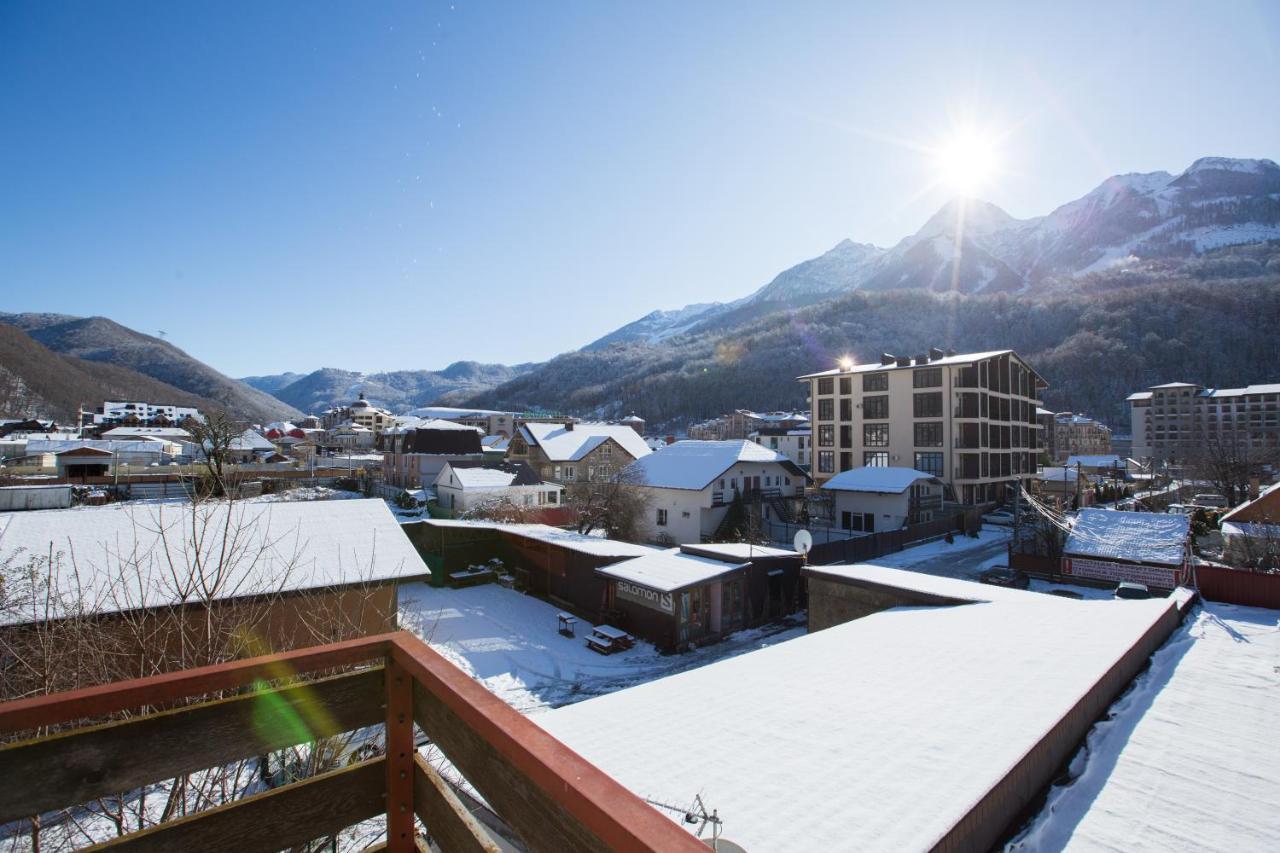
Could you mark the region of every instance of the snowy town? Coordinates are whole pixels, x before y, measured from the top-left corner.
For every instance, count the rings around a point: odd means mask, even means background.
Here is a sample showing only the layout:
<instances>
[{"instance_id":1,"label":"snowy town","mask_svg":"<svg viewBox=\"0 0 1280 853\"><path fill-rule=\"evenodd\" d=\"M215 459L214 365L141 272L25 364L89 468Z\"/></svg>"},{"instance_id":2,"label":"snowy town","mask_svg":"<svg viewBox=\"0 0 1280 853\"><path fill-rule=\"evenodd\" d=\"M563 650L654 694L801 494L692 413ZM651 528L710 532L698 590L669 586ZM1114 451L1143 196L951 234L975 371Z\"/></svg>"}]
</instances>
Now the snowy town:
<instances>
[{"instance_id":1,"label":"snowy town","mask_svg":"<svg viewBox=\"0 0 1280 853\"><path fill-rule=\"evenodd\" d=\"M1280 162L1280 4L825 2L478 3L450 0L181 3L12 0L0 4L0 807L0 853L599 853L1277 853L1280 849Z\"/></svg>"},{"instance_id":2,"label":"snowy town","mask_svg":"<svg viewBox=\"0 0 1280 853\"><path fill-rule=\"evenodd\" d=\"M133 702L156 672L253 672L254 663L302 653L310 668L332 669L322 650L391 642L421 643L431 667L471 681L513 713L524 739L541 730L661 816L666 838L726 839L746 850L792 849L794 828L814 801L841 803L798 844L894 849L1050 849L1070 839L1121 847L1134 833L1177 834L1180 847L1242 846L1267 830L1236 810L1188 815L1187 797L1267 799L1280 778L1259 768L1280 708L1266 689L1280 644L1280 489L1273 460L1279 434L1280 384L1218 390L1178 381L1132 392L1127 434L1078 413L1044 411L1040 398L1050 381L1013 351L931 351L838 365L799 377L811 405L803 412L734 411L679 435L654 433L639 412L608 422L524 412L425 407L396 414L363 397L295 421L251 424L163 403L108 401L64 425L36 414L3 422L0 534L5 580L1 722L16 733L49 716L100 717L112 693L80 708L86 690L137 676L118 702ZM251 799L286 787L318 734L306 726L291 737L258 734L178 763L193 791L130 766L97 729L75 730L58 773L6 797L7 839L58 850L156 824L175 798L198 809L211 775ZM479 844L538 849L547 838L499 794L486 762L468 765L416 717L417 767ZM391 748L355 711L323 740L333 769ZM0 752L7 779L50 753L40 738ZM761 755L789 781L783 798L753 783ZM334 837L358 845L381 824L351 816ZM255 767L206 767L234 754ZM428 837L448 838L427 810ZM675 727L689 742L663 748ZM146 715L123 724L146 731Z\"/></svg>"}]
</instances>

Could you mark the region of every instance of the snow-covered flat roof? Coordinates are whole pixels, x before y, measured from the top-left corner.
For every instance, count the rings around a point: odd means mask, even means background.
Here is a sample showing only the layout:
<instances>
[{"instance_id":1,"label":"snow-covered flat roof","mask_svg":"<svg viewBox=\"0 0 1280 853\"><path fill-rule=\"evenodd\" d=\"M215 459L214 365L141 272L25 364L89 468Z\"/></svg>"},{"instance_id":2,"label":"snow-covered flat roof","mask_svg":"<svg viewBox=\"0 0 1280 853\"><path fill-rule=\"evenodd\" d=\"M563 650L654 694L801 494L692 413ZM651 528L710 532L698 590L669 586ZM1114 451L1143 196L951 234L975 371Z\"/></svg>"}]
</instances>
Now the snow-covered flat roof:
<instances>
[{"instance_id":1,"label":"snow-covered flat roof","mask_svg":"<svg viewBox=\"0 0 1280 853\"><path fill-rule=\"evenodd\" d=\"M868 850L923 850L931 848L1023 758L1172 605L1172 601L1074 601L1029 593L1009 597L960 606L892 609L770 647L533 717L539 725L637 794L666 802L688 804L696 794L724 820L724 837L754 851Z\"/></svg>"},{"instance_id":2,"label":"snow-covered flat roof","mask_svg":"<svg viewBox=\"0 0 1280 853\"><path fill-rule=\"evenodd\" d=\"M611 438L628 453L637 459L646 456L652 452L644 439L632 427L624 425L586 422L573 424L572 428L560 423L526 423L520 428L528 444L540 446L551 462L578 461Z\"/></svg>"},{"instance_id":3,"label":"snow-covered flat roof","mask_svg":"<svg viewBox=\"0 0 1280 853\"><path fill-rule=\"evenodd\" d=\"M1070 455L1064 465L1074 468L1078 465L1084 467L1124 467L1124 460L1118 455L1112 454L1104 455Z\"/></svg>"},{"instance_id":4,"label":"snow-covered flat roof","mask_svg":"<svg viewBox=\"0 0 1280 853\"><path fill-rule=\"evenodd\" d=\"M712 580L728 572L745 567L748 563L730 563L723 560L697 556L683 552L678 548L671 548L597 569L597 573L614 579L628 581L661 592L669 592L688 586Z\"/></svg>"},{"instance_id":5,"label":"snow-covered flat roof","mask_svg":"<svg viewBox=\"0 0 1280 853\"><path fill-rule=\"evenodd\" d=\"M1087 508L1079 511L1064 548L1064 555L1090 557L1177 566L1184 562L1191 518L1182 514L1134 512Z\"/></svg>"},{"instance_id":6,"label":"snow-covered flat roof","mask_svg":"<svg viewBox=\"0 0 1280 853\"><path fill-rule=\"evenodd\" d=\"M1013 350L1002 350L976 353L960 354L934 359L922 364L915 364L914 357L909 365L898 365L896 361L888 365L877 362L852 366L850 369L839 368L807 374L797 378L802 380L813 378L905 369L952 365L967 365L973 362L1008 354L1017 355Z\"/></svg>"},{"instance_id":7,"label":"snow-covered flat roof","mask_svg":"<svg viewBox=\"0 0 1280 853\"><path fill-rule=\"evenodd\" d=\"M784 455L746 439L720 441L702 440L682 440L664 447L633 463L627 470L637 472L643 479L643 484L651 487L696 490L704 489L738 463L776 463L782 465L791 474L802 479L805 475Z\"/></svg>"},{"instance_id":8,"label":"snow-covered flat roof","mask_svg":"<svg viewBox=\"0 0 1280 853\"><path fill-rule=\"evenodd\" d=\"M747 561L758 558L798 556L797 552L783 548L747 543L703 543L681 545L680 549L686 553Z\"/></svg>"},{"instance_id":9,"label":"snow-covered flat roof","mask_svg":"<svg viewBox=\"0 0 1280 853\"><path fill-rule=\"evenodd\" d=\"M619 557L636 557L654 553L660 550L654 547L608 539L601 536L587 535L542 524L506 523L475 520L441 519L431 519L423 522L432 526L499 530L533 539L594 556Z\"/></svg>"},{"instance_id":10,"label":"snow-covered flat roof","mask_svg":"<svg viewBox=\"0 0 1280 853\"><path fill-rule=\"evenodd\" d=\"M921 479L933 482L938 482L934 475L910 468L898 467L859 467L840 473L823 484L822 488L834 491L850 491L901 494Z\"/></svg>"},{"instance_id":11,"label":"snow-covered flat roof","mask_svg":"<svg viewBox=\"0 0 1280 853\"><path fill-rule=\"evenodd\" d=\"M1043 468L1037 476L1040 480L1063 482L1075 482L1079 477L1079 473L1078 469L1065 467L1051 466Z\"/></svg>"},{"instance_id":12,"label":"snow-covered flat roof","mask_svg":"<svg viewBox=\"0 0 1280 853\"><path fill-rule=\"evenodd\" d=\"M1073 761L1073 783L1053 790L1044 809L1017 843L1030 850L1057 850L1248 851L1280 850L1280 713L1274 665L1280 658L1280 611L1207 603L1153 657L1150 669L1136 680L1134 689L1112 706L1109 719L1098 724L1088 737L1088 750Z\"/></svg>"},{"instance_id":13,"label":"snow-covered flat roof","mask_svg":"<svg viewBox=\"0 0 1280 853\"><path fill-rule=\"evenodd\" d=\"M927 574L920 572L867 563L809 567L808 572L893 587L910 591L975 603L1002 601L1025 602L1028 596L1036 596L1029 600L1034 604L1046 604L1043 595L1022 590Z\"/></svg>"},{"instance_id":14,"label":"snow-covered flat roof","mask_svg":"<svg viewBox=\"0 0 1280 853\"><path fill-rule=\"evenodd\" d=\"M205 503L193 511L190 503L123 504L101 507L36 511L0 514L0 559L46 559L51 550L62 557L56 580L64 593L74 588L73 563L91 611L108 612L168 605L181 599L175 578L189 579L198 564L221 568L226 575L218 599L428 575L430 571L381 499L326 501ZM5 614L11 624L21 617ZM193 525L200 535L192 537Z\"/></svg>"}]
</instances>

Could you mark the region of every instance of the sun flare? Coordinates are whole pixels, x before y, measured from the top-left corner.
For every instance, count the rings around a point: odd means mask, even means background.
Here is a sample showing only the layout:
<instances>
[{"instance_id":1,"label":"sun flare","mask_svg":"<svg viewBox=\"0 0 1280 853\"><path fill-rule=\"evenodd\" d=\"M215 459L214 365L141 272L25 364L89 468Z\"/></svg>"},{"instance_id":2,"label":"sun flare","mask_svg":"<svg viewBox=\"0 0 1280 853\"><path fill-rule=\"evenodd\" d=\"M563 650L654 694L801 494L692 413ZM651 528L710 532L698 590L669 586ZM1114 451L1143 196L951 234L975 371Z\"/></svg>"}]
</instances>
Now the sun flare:
<instances>
[{"instance_id":1,"label":"sun flare","mask_svg":"<svg viewBox=\"0 0 1280 853\"><path fill-rule=\"evenodd\" d=\"M934 150L934 158L939 180L954 193L969 196L987 187L999 169L1000 159L995 139L991 136L973 128L966 128L955 131Z\"/></svg>"}]
</instances>

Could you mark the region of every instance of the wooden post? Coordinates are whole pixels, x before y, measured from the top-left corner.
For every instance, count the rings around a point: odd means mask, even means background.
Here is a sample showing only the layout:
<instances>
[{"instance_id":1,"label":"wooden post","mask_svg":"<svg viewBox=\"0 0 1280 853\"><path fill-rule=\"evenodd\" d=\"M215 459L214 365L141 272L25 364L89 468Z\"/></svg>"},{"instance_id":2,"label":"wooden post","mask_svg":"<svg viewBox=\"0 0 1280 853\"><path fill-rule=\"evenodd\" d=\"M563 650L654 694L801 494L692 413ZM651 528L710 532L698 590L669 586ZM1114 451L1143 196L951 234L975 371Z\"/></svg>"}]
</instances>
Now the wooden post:
<instances>
[{"instance_id":1,"label":"wooden post","mask_svg":"<svg viewBox=\"0 0 1280 853\"><path fill-rule=\"evenodd\" d=\"M415 848L415 833L413 799L414 755L412 682L406 671L388 655L385 673L386 695L386 812L387 850L397 853L411 853Z\"/></svg>"}]
</instances>

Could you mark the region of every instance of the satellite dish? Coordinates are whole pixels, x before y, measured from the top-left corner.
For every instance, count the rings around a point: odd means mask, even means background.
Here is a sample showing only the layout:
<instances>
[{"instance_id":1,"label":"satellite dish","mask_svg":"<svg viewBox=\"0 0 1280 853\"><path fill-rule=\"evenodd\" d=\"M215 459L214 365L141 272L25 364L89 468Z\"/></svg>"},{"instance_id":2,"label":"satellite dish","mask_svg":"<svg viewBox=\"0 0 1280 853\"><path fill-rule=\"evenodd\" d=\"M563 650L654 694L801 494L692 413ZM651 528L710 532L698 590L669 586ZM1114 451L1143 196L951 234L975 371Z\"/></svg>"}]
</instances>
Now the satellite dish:
<instances>
[{"instance_id":1,"label":"satellite dish","mask_svg":"<svg viewBox=\"0 0 1280 853\"><path fill-rule=\"evenodd\" d=\"M746 853L745 849L736 843L723 838L716 839L702 839L704 844L719 853Z\"/></svg>"},{"instance_id":2,"label":"satellite dish","mask_svg":"<svg viewBox=\"0 0 1280 853\"><path fill-rule=\"evenodd\" d=\"M809 531L803 529L796 532L793 540L794 550L805 555L811 550L813 543L813 538Z\"/></svg>"}]
</instances>

